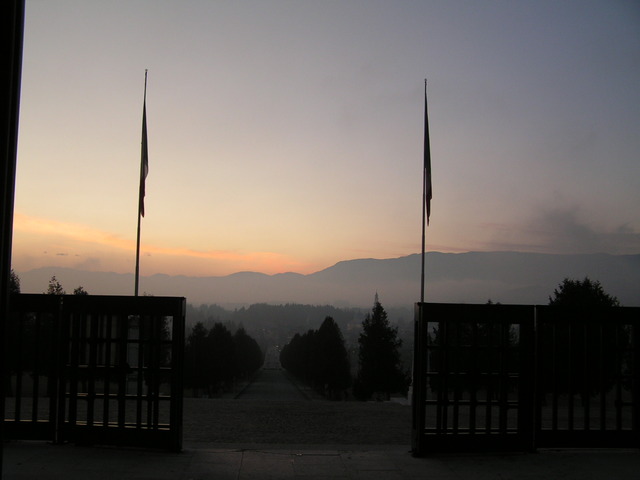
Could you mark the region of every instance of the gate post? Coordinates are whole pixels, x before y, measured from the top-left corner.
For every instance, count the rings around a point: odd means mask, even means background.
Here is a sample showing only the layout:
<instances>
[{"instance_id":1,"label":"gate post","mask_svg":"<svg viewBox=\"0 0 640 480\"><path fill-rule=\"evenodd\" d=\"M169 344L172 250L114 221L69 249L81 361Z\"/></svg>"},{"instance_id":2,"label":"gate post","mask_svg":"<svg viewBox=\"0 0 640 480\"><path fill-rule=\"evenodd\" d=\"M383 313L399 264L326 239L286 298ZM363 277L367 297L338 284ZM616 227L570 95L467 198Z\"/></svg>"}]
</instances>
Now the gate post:
<instances>
[{"instance_id":1,"label":"gate post","mask_svg":"<svg viewBox=\"0 0 640 480\"><path fill-rule=\"evenodd\" d=\"M424 303L416 303L414 309L414 347L413 370L412 387L413 385L412 400L412 454L420 457L423 453L423 435L425 427L425 382L424 367L426 357L425 353L426 345L424 345Z\"/></svg>"},{"instance_id":2,"label":"gate post","mask_svg":"<svg viewBox=\"0 0 640 480\"><path fill-rule=\"evenodd\" d=\"M52 372L50 380L53 389L50 395L50 418L53 428L53 444L60 444L64 442L63 434L64 430L66 398L66 381L65 368L66 360L65 356L68 349L68 337L65 333L68 328L68 324L64 310L63 298L61 295L57 306L57 310L53 316L53 345L51 362L53 362Z\"/></svg>"},{"instance_id":3,"label":"gate post","mask_svg":"<svg viewBox=\"0 0 640 480\"><path fill-rule=\"evenodd\" d=\"M541 356L540 349L538 315L538 307L534 305L532 309L530 322L523 322L524 327L526 324L526 335L522 336L527 340L523 346L524 351L523 356L528 379L524 382L527 386L527 391L523 393L523 418L525 421L523 428L527 435L530 443L529 448L530 452L535 452L537 448L537 434L541 425L540 413L541 405L541 399L538 388L539 368L539 364Z\"/></svg>"},{"instance_id":4,"label":"gate post","mask_svg":"<svg viewBox=\"0 0 640 480\"><path fill-rule=\"evenodd\" d=\"M640 381L633 381L634 386L632 392L633 414L633 423L632 427L635 438L635 447L640 449ZM640 323L634 322L632 326L633 362L633 371L636 378L640 375Z\"/></svg>"}]
</instances>

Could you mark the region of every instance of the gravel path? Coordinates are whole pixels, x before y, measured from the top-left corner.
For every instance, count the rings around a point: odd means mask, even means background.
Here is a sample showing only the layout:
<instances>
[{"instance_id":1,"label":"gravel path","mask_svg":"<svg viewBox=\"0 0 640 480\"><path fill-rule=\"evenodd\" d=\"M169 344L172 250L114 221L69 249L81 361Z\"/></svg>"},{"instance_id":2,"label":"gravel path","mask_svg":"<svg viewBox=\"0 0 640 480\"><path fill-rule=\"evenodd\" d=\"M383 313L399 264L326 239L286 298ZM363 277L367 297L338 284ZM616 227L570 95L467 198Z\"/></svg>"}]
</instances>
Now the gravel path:
<instances>
[{"instance_id":1,"label":"gravel path","mask_svg":"<svg viewBox=\"0 0 640 480\"><path fill-rule=\"evenodd\" d=\"M244 400L270 400L293 401L303 401L309 398L292 382L284 371L279 369L264 369L257 374L251 383L238 394L236 398Z\"/></svg>"},{"instance_id":2,"label":"gravel path","mask_svg":"<svg viewBox=\"0 0 640 480\"><path fill-rule=\"evenodd\" d=\"M250 385L238 399L206 399L184 398L184 443L202 442L224 444L348 445L410 445L411 433L411 407L391 402L362 402L354 401L338 402L316 399L304 400L295 387L282 385L289 380L281 373L274 373L266 370L257 378L253 394Z\"/></svg>"}]
</instances>

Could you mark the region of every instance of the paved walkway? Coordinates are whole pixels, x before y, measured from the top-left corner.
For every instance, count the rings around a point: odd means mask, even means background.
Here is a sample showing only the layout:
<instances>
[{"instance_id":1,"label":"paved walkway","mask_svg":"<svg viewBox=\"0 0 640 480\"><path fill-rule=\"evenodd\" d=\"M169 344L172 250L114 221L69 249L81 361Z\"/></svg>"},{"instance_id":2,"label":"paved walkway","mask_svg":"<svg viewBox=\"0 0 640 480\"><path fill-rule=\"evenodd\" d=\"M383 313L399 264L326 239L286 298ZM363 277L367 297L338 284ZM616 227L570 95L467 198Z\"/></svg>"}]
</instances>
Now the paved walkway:
<instances>
[{"instance_id":1,"label":"paved walkway","mask_svg":"<svg viewBox=\"0 0 640 480\"><path fill-rule=\"evenodd\" d=\"M242 448L235 446L186 447L184 453L174 454L154 451L93 447L79 447L71 445L54 446L41 442L13 442L4 445L4 479L125 480L189 480L212 479L220 480L277 479L376 479L482 480L513 479L533 480L548 479L584 480L597 479L636 480L640 477L640 452L636 450L583 450L543 451L536 454L482 455L444 455L426 458L412 458L407 448L378 446L369 448L340 446L336 448L325 446L298 448L294 447L261 445Z\"/></svg>"},{"instance_id":2,"label":"paved walkway","mask_svg":"<svg viewBox=\"0 0 640 480\"><path fill-rule=\"evenodd\" d=\"M253 380L234 397L238 399L278 400L299 401L309 400L309 395L305 393L304 389L293 382L291 377L282 369L263 369L252 379Z\"/></svg>"}]
</instances>

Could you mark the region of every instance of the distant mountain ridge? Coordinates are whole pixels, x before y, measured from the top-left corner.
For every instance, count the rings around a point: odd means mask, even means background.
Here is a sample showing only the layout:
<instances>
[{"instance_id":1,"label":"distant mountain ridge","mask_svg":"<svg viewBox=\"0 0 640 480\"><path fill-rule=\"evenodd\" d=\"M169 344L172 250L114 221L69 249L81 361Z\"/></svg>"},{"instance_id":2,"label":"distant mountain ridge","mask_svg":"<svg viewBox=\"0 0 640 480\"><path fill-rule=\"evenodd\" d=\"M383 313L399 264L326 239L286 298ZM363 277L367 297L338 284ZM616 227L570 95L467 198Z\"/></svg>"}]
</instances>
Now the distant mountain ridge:
<instances>
[{"instance_id":1,"label":"distant mountain ridge","mask_svg":"<svg viewBox=\"0 0 640 480\"><path fill-rule=\"evenodd\" d=\"M140 278L140 290L153 295L185 296L191 304L215 303L224 306L237 306L258 303L282 304L286 303L327 304L342 307L371 307L376 291L383 305L410 307L420 299L421 254L414 254L402 257L386 259L361 259L342 261L326 269L308 275L289 273L270 275L253 272L241 272L219 277L195 277L158 274ZM458 254L430 252L425 255L426 301L453 303L484 303L489 299L500 303L547 304L549 296L564 278L589 278L600 281L606 292L617 297L624 306L640 306L640 255L581 254L575 255L561 255L509 252L471 252ZM50 277L54 274L69 293L80 284L92 294L129 295L133 292L133 274L85 271L55 267L46 267L19 273L22 291L26 293L39 293L45 291Z\"/></svg>"}]
</instances>

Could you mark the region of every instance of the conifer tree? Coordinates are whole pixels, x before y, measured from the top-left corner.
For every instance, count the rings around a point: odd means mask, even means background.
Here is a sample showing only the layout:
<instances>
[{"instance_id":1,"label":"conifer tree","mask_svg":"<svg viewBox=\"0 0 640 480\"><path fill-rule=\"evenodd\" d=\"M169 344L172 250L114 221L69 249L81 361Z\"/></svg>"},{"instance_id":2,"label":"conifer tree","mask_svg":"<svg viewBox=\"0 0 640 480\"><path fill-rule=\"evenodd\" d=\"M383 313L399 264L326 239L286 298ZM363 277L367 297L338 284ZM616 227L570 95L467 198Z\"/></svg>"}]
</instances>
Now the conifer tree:
<instances>
[{"instance_id":1,"label":"conifer tree","mask_svg":"<svg viewBox=\"0 0 640 480\"><path fill-rule=\"evenodd\" d=\"M349 387L351 383L348 353L346 349L344 339L338 325L332 317L326 317L317 333L316 337L318 354L317 382L322 386L326 394L330 398L340 398L342 393Z\"/></svg>"},{"instance_id":2,"label":"conifer tree","mask_svg":"<svg viewBox=\"0 0 640 480\"><path fill-rule=\"evenodd\" d=\"M403 371L399 352L402 342L397 335L398 329L390 325L386 312L380 303L376 292L372 313L368 314L362 324L362 331L359 337L359 368L357 380L353 393L360 399L370 399L374 393L383 394L388 399L393 392L404 392L408 383L407 376Z\"/></svg>"},{"instance_id":3,"label":"conifer tree","mask_svg":"<svg viewBox=\"0 0 640 480\"><path fill-rule=\"evenodd\" d=\"M52 276L49 282L48 287L46 294L53 295L65 295L66 293L60 282L57 279L54 274L54 276Z\"/></svg>"}]
</instances>

